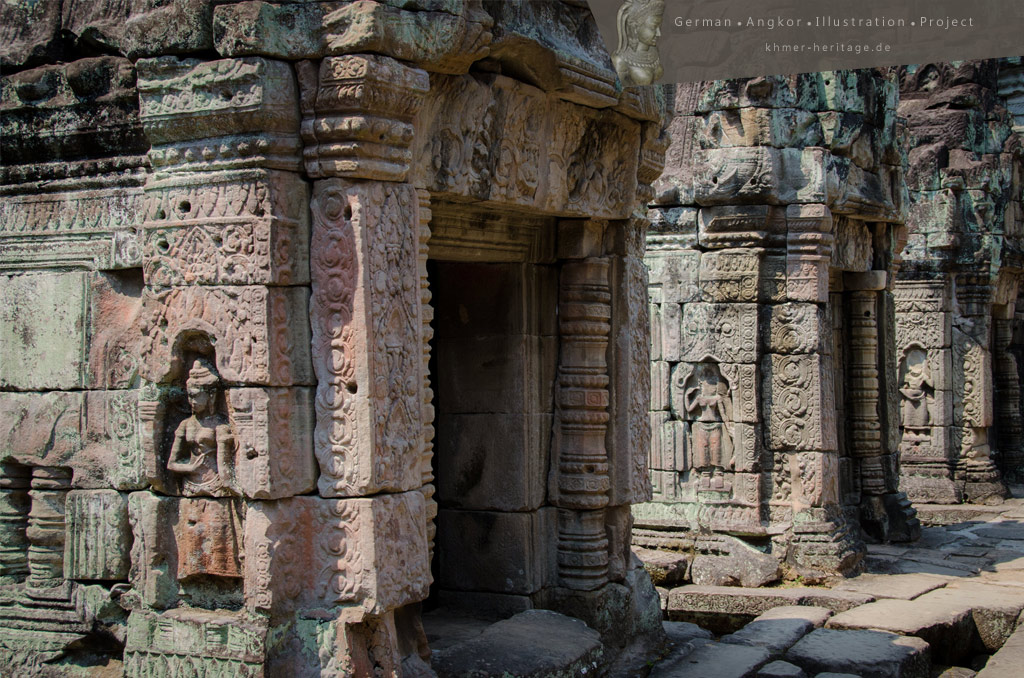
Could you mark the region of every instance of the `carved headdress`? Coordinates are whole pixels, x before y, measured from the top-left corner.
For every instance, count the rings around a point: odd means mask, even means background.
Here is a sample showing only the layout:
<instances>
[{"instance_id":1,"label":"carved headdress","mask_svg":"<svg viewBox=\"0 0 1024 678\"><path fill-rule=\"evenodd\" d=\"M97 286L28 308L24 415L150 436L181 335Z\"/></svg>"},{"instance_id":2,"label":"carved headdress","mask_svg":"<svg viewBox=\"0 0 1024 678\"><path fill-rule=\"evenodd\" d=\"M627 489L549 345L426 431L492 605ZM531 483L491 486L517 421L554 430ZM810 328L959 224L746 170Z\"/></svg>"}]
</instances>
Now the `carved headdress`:
<instances>
[{"instance_id":1,"label":"carved headdress","mask_svg":"<svg viewBox=\"0 0 1024 678\"><path fill-rule=\"evenodd\" d=\"M215 369L209 361L203 358L196 358L193 362L187 378L187 385L201 388L212 387L219 385L220 379Z\"/></svg>"}]
</instances>

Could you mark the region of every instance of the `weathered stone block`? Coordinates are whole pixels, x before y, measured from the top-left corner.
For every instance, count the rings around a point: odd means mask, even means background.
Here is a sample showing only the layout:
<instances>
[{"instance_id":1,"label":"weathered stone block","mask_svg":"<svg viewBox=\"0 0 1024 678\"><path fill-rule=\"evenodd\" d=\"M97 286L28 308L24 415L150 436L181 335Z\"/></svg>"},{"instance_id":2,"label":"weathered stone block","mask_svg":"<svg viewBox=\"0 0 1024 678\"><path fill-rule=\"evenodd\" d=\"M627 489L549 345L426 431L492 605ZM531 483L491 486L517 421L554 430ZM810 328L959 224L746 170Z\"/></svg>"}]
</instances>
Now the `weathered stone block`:
<instances>
[{"instance_id":1,"label":"weathered stone block","mask_svg":"<svg viewBox=\"0 0 1024 678\"><path fill-rule=\"evenodd\" d=\"M437 548L441 575L439 585L446 589L524 594L535 593L547 584L554 581L555 571L556 518L552 508L526 513L513 513L447 510L442 509L438 516L439 527Z\"/></svg>"},{"instance_id":2,"label":"weathered stone block","mask_svg":"<svg viewBox=\"0 0 1024 678\"><path fill-rule=\"evenodd\" d=\"M762 382L762 399L769 421L766 440L770 449L811 450L837 450L836 422L832 415L834 411L834 396L830 366L818 355L787 356L770 354L763 361L764 378Z\"/></svg>"},{"instance_id":3,"label":"weathered stone block","mask_svg":"<svg viewBox=\"0 0 1024 678\"><path fill-rule=\"evenodd\" d=\"M299 170L301 151L298 93L295 77L290 64L256 57L210 61L162 57L138 61L138 87L143 125L153 148L148 154L159 179L166 170L207 171L246 167L265 167L290 170Z\"/></svg>"},{"instance_id":4,"label":"weathered stone block","mask_svg":"<svg viewBox=\"0 0 1024 678\"><path fill-rule=\"evenodd\" d=\"M196 335L204 335L216 348L216 367L221 377L230 384L281 386L312 384L314 379L310 362L310 339L308 317L308 291L304 288L268 288L259 286L219 287L176 288L160 291L146 290L143 294L141 330L145 338L142 344L140 374L149 381L156 383L166 382L185 367L176 353L183 340Z\"/></svg>"},{"instance_id":5,"label":"weathered stone block","mask_svg":"<svg viewBox=\"0 0 1024 678\"><path fill-rule=\"evenodd\" d=\"M142 461L136 390L109 391L26 393L0 393L0 458L9 459L25 464L63 466L72 468L74 475L73 486L79 488L115 488L123 490L142 488L145 483Z\"/></svg>"},{"instance_id":6,"label":"weathered stone block","mask_svg":"<svg viewBox=\"0 0 1024 678\"><path fill-rule=\"evenodd\" d=\"M827 671L845 673L856 670L858 675L866 674L880 678L923 678L928 675L931 655L929 644L920 638L903 636L881 631L866 630L844 631L825 629L816 629L793 646L786 655L787 660L800 666L812 674Z\"/></svg>"},{"instance_id":7,"label":"weathered stone block","mask_svg":"<svg viewBox=\"0 0 1024 678\"><path fill-rule=\"evenodd\" d=\"M710 303L735 302L754 302L758 301L760 257L758 252L738 249L707 252L700 255L699 284L702 300Z\"/></svg>"},{"instance_id":8,"label":"weathered stone block","mask_svg":"<svg viewBox=\"0 0 1024 678\"><path fill-rule=\"evenodd\" d=\"M694 250L659 250L646 255L645 260L649 270L649 283L652 288L660 288L661 296L658 303L684 303L698 300L700 291L698 284L698 271L701 253Z\"/></svg>"},{"instance_id":9,"label":"weathered stone block","mask_svg":"<svg viewBox=\"0 0 1024 678\"><path fill-rule=\"evenodd\" d=\"M952 338L952 331L951 314L947 312L929 311L910 311L896 313L896 340L898 349L904 349L914 344L926 349L944 349L951 346Z\"/></svg>"},{"instance_id":10,"label":"weathered stone block","mask_svg":"<svg viewBox=\"0 0 1024 678\"><path fill-rule=\"evenodd\" d=\"M130 582L145 606L161 609L172 607L177 600L178 588L177 584L178 554L174 539L174 526L178 521L177 499L169 497L164 497L148 492L134 492L129 495L129 519L133 535L131 550Z\"/></svg>"},{"instance_id":11,"label":"weathered stone block","mask_svg":"<svg viewBox=\"0 0 1024 678\"><path fill-rule=\"evenodd\" d=\"M73 389L82 387L86 365L88 297L88 278L86 273L68 272L13 276L0 280L0 353L5 357L0 364L0 387L33 390Z\"/></svg>"},{"instance_id":12,"label":"weathered stone block","mask_svg":"<svg viewBox=\"0 0 1024 678\"><path fill-rule=\"evenodd\" d=\"M246 514L245 553L245 599L247 609L268 611L274 616L298 609L328 609L341 605L356 604L373 613L381 613L425 598L430 584L429 560L427 554L427 530L423 493L413 491L358 499L324 499L317 497L296 497L273 502L258 502L250 505Z\"/></svg>"},{"instance_id":13,"label":"weathered stone block","mask_svg":"<svg viewBox=\"0 0 1024 678\"><path fill-rule=\"evenodd\" d=\"M993 417L993 395L991 355L987 349L958 329L953 329L952 388L954 402L954 411L964 425L983 427L991 426Z\"/></svg>"},{"instance_id":14,"label":"weathered stone block","mask_svg":"<svg viewBox=\"0 0 1024 678\"><path fill-rule=\"evenodd\" d=\"M435 450L437 456L438 498L442 505L466 509L513 511L535 510L540 507L546 497L548 465L548 444L552 422L551 415L539 414L503 413L499 414L452 414L438 417Z\"/></svg>"},{"instance_id":15,"label":"weathered stone block","mask_svg":"<svg viewBox=\"0 0 1024 678\"><path fill-rule=\"evenodd\" d=\"M772 208L766 205L728 205L702 206L698 216L698 235L700 243L707 247L739 247L762 246L772 227Z\"/></svg>"},{"instance_id":16,"label":"weathered stone block","mask_svg":"<svg viewBox=\"0 0 1024 678\"><path fill-rule=\"evenodd\" d=\"M191 285L274 285L307 284L309 279L309 192L307 183L293 173L254 169L226 173L178 176L149 183L146 188L143 261L147 286L152 287Z\"/></svg>"},{"instance_id":17,"label":"weathered stone block","mask_svg":"<svg viewBox=\"0 0 1024 678\"><path fill-rule=\"evenodd\" d=\"M130 559L131 531L128 516L128 496L113 490L76 490L68 493L65 506L66 533L64 563L66 578L76 580L124 580L128 578Z\"/></svg>"},{"instance_id":18,"label":"weathered stone block","mask_svg":"<svg viewBox=\"0 0 1024 678\"><path fill-rule=\"evenodd\" d=\"M711 149L732 147L769 146L778 148L814 146L821 146L823 129L816 115L810 111L792 108L773 108L745 107L737 109L715 110L703 116L702 125L697 137L701 147Z\"/></svg>"},{"instance_id":19,"label":"weathered stone block","mask_svg":"<svg viewBox=\"0 0 1024 678\"><path fill-rule=\"evenodd\" d=\"M28 2L4 3L0 15L0 22L4 27L5 50L0 59L5 71L9 68L15 68L46 59L50 56L55 56L58 51L57 39L61 25L62 3L58 0L48 0L41 2Z\"/></svg>"}]
</instances>

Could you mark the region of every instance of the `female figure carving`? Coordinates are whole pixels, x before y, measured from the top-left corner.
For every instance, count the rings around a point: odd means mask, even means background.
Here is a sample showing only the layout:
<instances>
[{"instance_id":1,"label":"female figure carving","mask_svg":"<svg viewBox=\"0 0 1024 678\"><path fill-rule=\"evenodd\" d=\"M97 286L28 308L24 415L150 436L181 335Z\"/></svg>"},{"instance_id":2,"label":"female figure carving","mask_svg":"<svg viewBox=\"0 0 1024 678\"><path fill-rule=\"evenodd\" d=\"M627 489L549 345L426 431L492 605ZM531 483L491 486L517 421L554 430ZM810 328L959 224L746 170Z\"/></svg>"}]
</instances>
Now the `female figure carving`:
<instances>
[{"instance_id":1,"label":"female figure carving","mask_svg":"<svg viewBox=\"0 0 1024 678\"><path fill-rule=\"evenodd\" d=\"M903 428L918 428L930 426L930 414L928 406L928 395L934 388L927 370L927 359L923 351L915 349L908 353L906 360L906 370L900 392L903 398L902 409Z\"/></svg>"},{"instance_id":2,"label":"female figure carving","mask_svg":"<svg viewBox=\"0 0 1024 678\"><path fill-rule=\"evenodd\" d=\"M732 452L733 446L727 424L731 419L731 406L728 387L720 377L715 366L710 364L701 364L696 371L697 384L686 390L684 397L687 413L695 416L692 426L693 468L700 469L713 468L724 469L733 467Z\"/></svg>"},{"instance_id":3,"label":"female figure carving","mask_svg":"<svg viewBox=\"0 0 1024 678\"><path fill-rule=\"evenodd\" d=\"M204 359L197 358L190 369L186 382L187 397L193 413L177 427L167 465L168 470L182 476L182 493L186 496L224 496L236 494L233 488L234 437L226 416L218 411L217 407L220 388L220 380L211 364Z\"/></svg>"}]
</instances>

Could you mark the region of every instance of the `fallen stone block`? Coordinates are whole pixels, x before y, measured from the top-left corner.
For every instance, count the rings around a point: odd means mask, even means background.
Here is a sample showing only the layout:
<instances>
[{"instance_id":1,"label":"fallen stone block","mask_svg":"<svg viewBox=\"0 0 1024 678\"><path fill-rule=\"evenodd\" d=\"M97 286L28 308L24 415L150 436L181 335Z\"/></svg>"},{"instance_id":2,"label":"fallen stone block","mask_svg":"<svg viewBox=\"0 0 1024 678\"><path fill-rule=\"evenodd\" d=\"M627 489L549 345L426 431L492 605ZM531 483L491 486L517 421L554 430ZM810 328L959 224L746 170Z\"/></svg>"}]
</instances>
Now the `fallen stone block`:
<instances>
[{"instance_id":1,"label":"fallen stone block","mask_svg":"<svg viewBox=\"0 0 1024 678\"><path fill-rule=\"evenodd\" d=\"M786 654L786 660L799 666L809 673L834 672L839 673L850 673L866 678L927 678L930 666L931 652L929 644L919 638L899 635L881 631L816 629L796 643Z\"/></svg>"},{"instance_id":2,"label":"fallen stone block","mask_svg":"<svg viewBox=\"0 0 1024 678\"><path fill-rule=\"evenodd\" d=\"M983 669L977 673L977 678L1018 678L1021 674L1021 668L1024 664L1024 624L1012 634L999 651L990 658Z\"/></svg>"},{"instance_id":3,"label":"fallen stone block","mask_svg":"<svg viewBox=\"0 0 1024 678\"><path fill-rule=\"evenodd\" d=\"M686 579L687 571L689 564L689 556L682 553L656 549L636 548L632 551L641 561L656 586L671 586L683 583Z\"/></svg>"},{"instance_id":4,"label":"fallen stone block","mask_svg":"<svg viewBox=\"0 0 1024 678\"><path fill-rule=\"evenodd\" d=\"M958 581L949 587L931 592L917 600L951 606L968 611L973 619L981 646L973 648L978 651L993 652L1001 648L1014 631L1019 616L1024 610L1024 589L994 584L986 584L968 581Z\"/></svg>"},{"instance_id":5,"label":"fallen stone block","mask_svg":"<svg viewBox=\"0 0 1024 678\"><path fill-rule=\"evenodd\" d=\"M825 624L828 629L872 629L919 637L931 645L933 655L937 661L948 665L956 663L968 654L973 628L973 621L970 616L970 610L960 605L937 601L931 602L921 599L913 601L885 599L836 615Z\"/></svg>"}]
</instances>

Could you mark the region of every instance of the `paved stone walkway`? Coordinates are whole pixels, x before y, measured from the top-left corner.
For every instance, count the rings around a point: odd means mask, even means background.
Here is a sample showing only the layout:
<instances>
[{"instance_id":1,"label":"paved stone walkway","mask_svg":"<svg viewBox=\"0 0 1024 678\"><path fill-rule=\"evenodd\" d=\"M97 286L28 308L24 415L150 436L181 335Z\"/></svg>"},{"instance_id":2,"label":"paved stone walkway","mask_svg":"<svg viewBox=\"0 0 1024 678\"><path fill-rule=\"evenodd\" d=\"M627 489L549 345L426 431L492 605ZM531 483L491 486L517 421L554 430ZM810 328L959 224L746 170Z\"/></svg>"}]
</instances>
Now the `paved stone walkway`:
<instances>
[{"instance_id":1,"label":"paved stone walkway","mask_svg":"<svg viewBox=\"0 0 1024 678\"><path fill-rule=\"evenodd\" d=\"M827 587L776 587L755 589L686 585L662 594L671 648L651 669L650 678L964 678L1024 678L1024 497L1018 495L1000 506L917 506L924 528L921 540L913 545L870 545L863 574Z\"/></svg>"}]
</instances>

